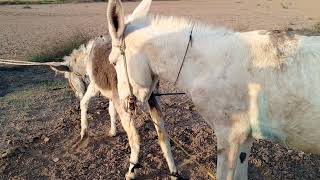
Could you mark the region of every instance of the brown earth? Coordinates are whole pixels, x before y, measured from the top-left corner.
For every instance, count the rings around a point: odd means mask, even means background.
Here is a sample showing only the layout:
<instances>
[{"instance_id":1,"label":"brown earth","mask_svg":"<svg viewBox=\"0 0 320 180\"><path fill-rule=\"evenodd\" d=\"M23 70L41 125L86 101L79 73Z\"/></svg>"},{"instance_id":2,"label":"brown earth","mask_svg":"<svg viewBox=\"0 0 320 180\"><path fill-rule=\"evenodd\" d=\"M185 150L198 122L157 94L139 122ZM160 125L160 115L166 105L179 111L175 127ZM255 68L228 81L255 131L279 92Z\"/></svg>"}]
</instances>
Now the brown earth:
<instances>
[{"instance_id":1,"label":"brown earth","mask_svg":"<svg viewBox=\"0 0 320 180\"><path fill-rule=\"evenodd\" d=\"M52 71L42 68L4 67L0 66L0 179L122 179L127 169L130 150L125 132L118 122L118 135L112 138L105 136L110 124L107 112L108 102L99 96L92 101L89 109L90 131L90 138L87 146L79 149L72 148L79 138L79 121L80 117L78 103L62 77L55 77ZM106 3L89 3L85 4L31 5L31 9L23 9L23 6L0 6L0 58L24 59L53 45L67 41L75 34L80 32L93 36L107 33L105 15ZM230 1L216 0L214 1L158 1L153 3L152 12L171 15L191 16L214 25L222 25L239 30L292 28L297 29L307 28L320 21L320 1L314 0L292 2L288 1L264 0ZM196 159L203 165L215 171L216 153L216 141L213 132L196 112L190 100L186 96L161 98L162 106L165 116L167 129L170 135L177 138L192 155L192 158L185 155L177 146L173 145L173 152L180 172L185 178L196 179L208 179L207 175L194 163L190 159ZM320 156L307 154L297 151L289 150L279 145L264 141L255 141L250 160L249 179L320 179ZM167 179L168 169L157 142L157 137L149 116L141 113L135 121L141 137L141 160L142 168L138 179ZM171 84L163 82L161 86L161 91L174 91ZM125 3L126 10L131 11L137 3Z\"/></svg>"}]
</instances>

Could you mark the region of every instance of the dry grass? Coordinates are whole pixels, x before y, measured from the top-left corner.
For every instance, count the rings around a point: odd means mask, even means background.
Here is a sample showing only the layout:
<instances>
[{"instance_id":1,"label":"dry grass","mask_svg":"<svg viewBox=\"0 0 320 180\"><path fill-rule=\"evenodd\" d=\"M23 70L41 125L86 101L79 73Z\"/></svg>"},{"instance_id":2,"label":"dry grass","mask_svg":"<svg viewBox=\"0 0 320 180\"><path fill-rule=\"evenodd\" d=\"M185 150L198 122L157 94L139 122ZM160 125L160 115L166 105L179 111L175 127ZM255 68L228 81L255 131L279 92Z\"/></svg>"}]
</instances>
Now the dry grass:
<instances>
[{"instance_id":1,"label":"dry grass","mask_svg":"<svg viewBox=\"0 0 320 180\"><path fill-rule=\"evenodd\" d=\"M9 5L26 4L53 4L66 3L70 3L77 2L75 3L82 2L97 2L108 1L106 0L0 0L0 5Z\"/></svg>"},{"instance_id":2,"label":"dry grass","mask_svg":"<svg viewBox=\"0 0 320 180\"><path fill-rule=\"evenodd\" d=\"M44 4L59 3L63 3L66 1L64 0L0 0L0 5L9 5L26 4Z\"/></svg>"},{"instance_id":3,"label":"dry grass","mask_svg":"<svg viewBox=\"0 0 320 180\"><path fill-rule=\"evenodd\" d=\"M87 35L79 32L79 33L74 34L72 37L67 40L63 42L60 42L49 47L41 46L43 47L41 52L36 54L31 54L28 59L29 61L38 62L60 61L62 61L63 57L70 54L73 50L77 48L82 44L87 43L90 39L91 38Z\"/></svg>"},{"instance_id":4,"label":"dry grass","mask_svg":"<svg viewBox=\"0 0 320 180\"><path fill-rule=\"evenodd\" d=\"M106 2L109 0L0 0L0 5L9 5L26 4L52 4L69 3L73 3L90 2ZM138 1L136 0L125 0L128 1Z\"/></svg>"},{"instance_id":5,"label":"dry grass","mask_svg":"<svg viewBox=\"0 0 320 180\"><path fill-rule=\"evenodd\" d=\"M314 27L308 28L299 29L295 30L295 31L300 34L308 36L320 36L320 22L319 22L317 23L313 26Z\"/></svg>"},{"instance_id":6,"label":"dry grass","mask_svg":"<svg viewBox=\"0 0 320 180\"><path fill-rule=\"evenodd\" d=\"M320 33L320 22L318 22L318 23L314 25L313 30L314 31Z\"/></svg>"}]
</instances>

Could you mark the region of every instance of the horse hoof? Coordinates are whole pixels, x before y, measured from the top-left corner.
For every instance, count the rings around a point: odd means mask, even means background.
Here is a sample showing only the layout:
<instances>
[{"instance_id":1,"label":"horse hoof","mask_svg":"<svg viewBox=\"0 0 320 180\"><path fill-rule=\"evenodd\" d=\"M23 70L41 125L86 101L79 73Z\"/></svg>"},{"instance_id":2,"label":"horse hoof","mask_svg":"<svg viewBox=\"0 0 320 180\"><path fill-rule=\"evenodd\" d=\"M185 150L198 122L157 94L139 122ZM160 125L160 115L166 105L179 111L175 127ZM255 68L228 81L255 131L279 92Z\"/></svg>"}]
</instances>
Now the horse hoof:
<instances>
[{"instance_id":1,"label":"horse hoof","mask_svg":"<svg viewBox=\"0 0 320 180\"><path fill-rule=\"evenodd\" d=\"M129 172L131 173L127 173L126 176L126 180L134 180L135 178L135 173Z\"/></svg>"},{"instance_id":2,"label":"horse hoof","mask_svg":"<svg viewBox=\"0 0 320 180\"><path fill-rule=\"evenodd\" d=\"M76 141L73 145L71 149L74 151L76 151L76 152L82 149L87 147L89 143L89 139L88 136L84 136L82 139L81 137L76 139L79 139L77 140Z\"/></svg>"},{"instance_id":3,"label":"horse hoof","mask_svg":"<svg viewBox=\"0 0 320 180\"><path fill-rule=\"evenodd\" d=\"M171 173L170 175L170 179L173 180L188 180L182 177L182 176L177 173Z\"/></svg>"},{"instance_id":4,"label":"horse hoof","mask_svg":"<svg viewBox=\"0 0 320 180\"><path fill-rule=\"evenodd\" d=\"M80 137L81 137L80 141L82 141L82 140L87 138L88 136L88 134L87 129L83 129L82 131L81 129Z\"/></svg>"},{"instance_id":5,"label":"horse hoof","mask_svg":"<svg viewBox=\"0 0 320 180\"><path fill-rule=\"evenodd\" d=\"M109 132L108 136L113 137L117 136L116 135L116 132L114 131L109 131Z\"/></svg>"}]
</instances>

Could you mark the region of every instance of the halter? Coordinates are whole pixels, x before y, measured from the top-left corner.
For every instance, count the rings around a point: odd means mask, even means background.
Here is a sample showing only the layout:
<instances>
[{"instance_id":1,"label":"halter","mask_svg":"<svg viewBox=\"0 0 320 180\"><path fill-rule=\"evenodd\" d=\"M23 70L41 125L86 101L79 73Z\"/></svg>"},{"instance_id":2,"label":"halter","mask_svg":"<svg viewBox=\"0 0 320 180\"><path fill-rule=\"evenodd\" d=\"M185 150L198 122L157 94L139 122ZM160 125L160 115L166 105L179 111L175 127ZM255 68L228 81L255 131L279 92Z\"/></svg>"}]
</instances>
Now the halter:
<instances>
[{"instance_id":1,"label":"halter","mask_svg":"<svg viewBox=\"0 0 320 180\"><path fill-rule=\"evenodd\" d=\"M128 87L130 94L126 99L127 100L127 104L125 109L128 109L131 115L136 114L137 100L136 96L134 96L133 91L133 89L129 80L128 72L127 61L125 52L126 48L125 40L124 35L121 39L121 44L118 46L117 46L120 50L121 56L123 57L125 69L125 73L128 84Z\"/></svg>"}]
</instances>

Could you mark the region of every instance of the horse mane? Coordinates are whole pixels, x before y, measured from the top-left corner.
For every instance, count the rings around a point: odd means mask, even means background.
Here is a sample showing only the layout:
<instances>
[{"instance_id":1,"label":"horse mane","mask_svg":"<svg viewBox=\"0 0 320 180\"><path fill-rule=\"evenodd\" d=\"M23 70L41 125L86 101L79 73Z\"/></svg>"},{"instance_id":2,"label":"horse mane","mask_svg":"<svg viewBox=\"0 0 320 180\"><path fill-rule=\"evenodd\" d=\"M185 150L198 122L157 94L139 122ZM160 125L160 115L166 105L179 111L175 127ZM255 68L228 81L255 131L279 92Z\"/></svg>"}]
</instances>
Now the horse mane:
<instances>
[{"instance_id":1,"label":"horse mane","mask_svg":"<svg viewBox=\"0 0 320 180\"><path fill-rule=\"evenodd\" d=\"M219 34L233 33L233 31L227 28L220 26L216 26L210 25L200 22L200 21L185 17L172 16L156 15L151 14L147 16L132 20L129 24L135 27L145 27L150 26L154 28L163 30L165 32L171 32L180 31L186 29L189 31L194 25L194 31L198 32L200 34L206 34L210 33Z\"/></svg>"}]
</instances>

